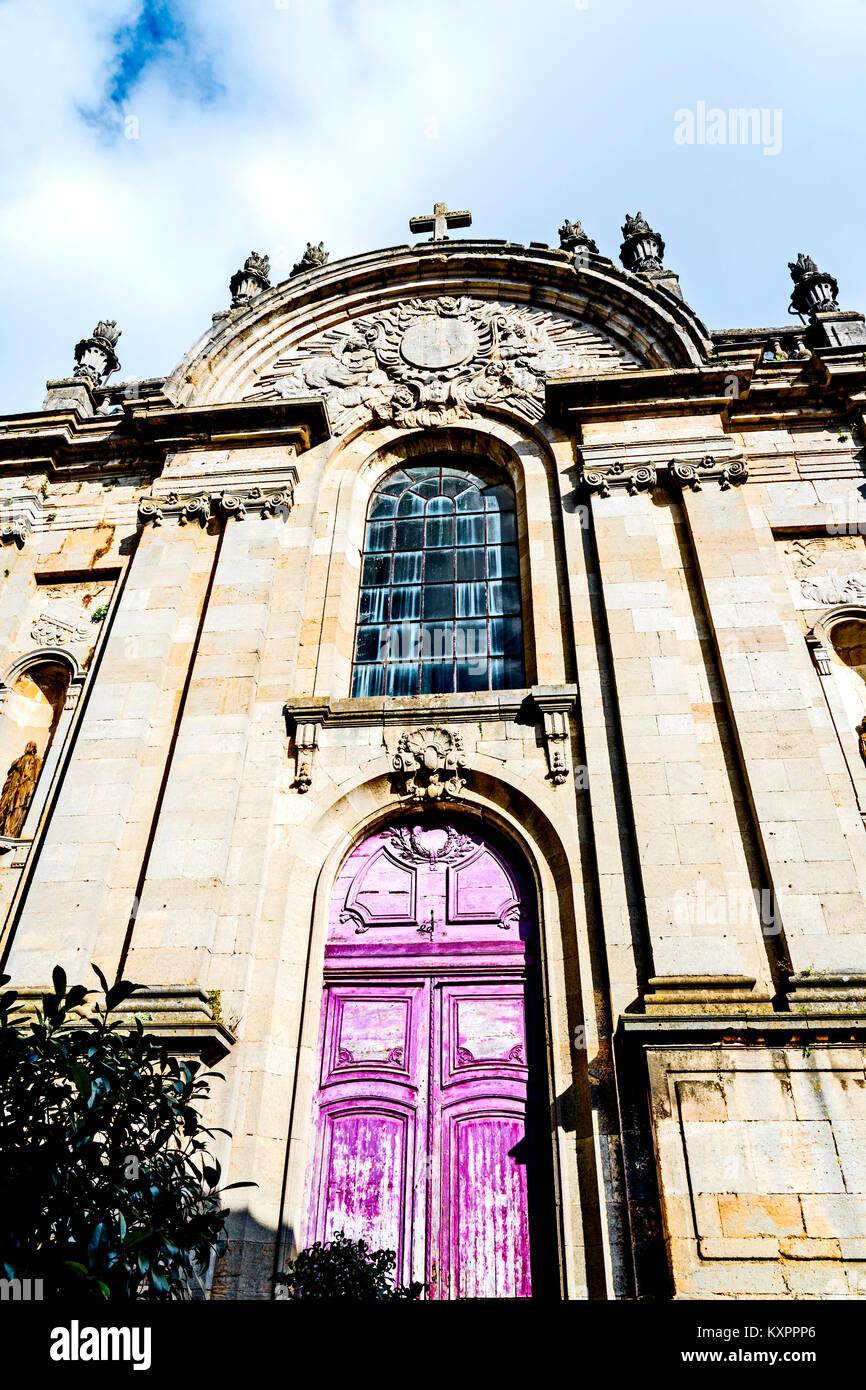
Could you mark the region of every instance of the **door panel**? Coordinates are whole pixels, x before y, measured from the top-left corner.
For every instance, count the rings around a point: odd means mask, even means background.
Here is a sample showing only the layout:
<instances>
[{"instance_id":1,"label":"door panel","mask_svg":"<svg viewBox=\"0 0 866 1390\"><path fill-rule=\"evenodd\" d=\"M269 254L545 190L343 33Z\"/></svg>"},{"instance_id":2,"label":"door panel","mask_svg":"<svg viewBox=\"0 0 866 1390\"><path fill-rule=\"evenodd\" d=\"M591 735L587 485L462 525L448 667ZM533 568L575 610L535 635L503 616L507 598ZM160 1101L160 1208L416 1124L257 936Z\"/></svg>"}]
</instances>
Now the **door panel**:
<instances>
[{"instance_id":1,"label":"door panel","mask_svg":"<svg viewBox=\"0 0 866 1390\"><path fill-rule=\"evenodd\" d=\"M328 1240L337 1230L368 1241L372 1247L397 1250L397 1268L402 1268L407 1232L407 1189L414 1156L414 1127L412 1114L372 1102L329 1106L322 1113L318 1238Z\"/></svg>"}]
</instances>

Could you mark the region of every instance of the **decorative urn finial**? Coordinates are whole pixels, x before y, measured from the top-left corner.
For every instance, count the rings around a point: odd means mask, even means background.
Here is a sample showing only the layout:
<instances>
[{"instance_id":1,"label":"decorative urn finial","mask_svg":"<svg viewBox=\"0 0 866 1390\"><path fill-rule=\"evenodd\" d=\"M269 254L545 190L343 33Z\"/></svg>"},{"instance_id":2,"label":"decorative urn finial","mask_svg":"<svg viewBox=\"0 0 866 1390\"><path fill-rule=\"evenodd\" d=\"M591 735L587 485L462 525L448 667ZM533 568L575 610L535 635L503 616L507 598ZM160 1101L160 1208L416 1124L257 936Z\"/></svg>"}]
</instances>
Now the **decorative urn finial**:
<instances>
[{"instance_id":1,"label":"decorative urn finial","mask_svg":"<svg viewBox=\"0 0 866 1390\"><path fill-rule=\"evenodd\" d=\"M270 288L269 274L270 270L269 257L253 251L247 258L242 269L238 270L230 280L231 308L238 307L247 303L256 295Z\"/></svg>"},{"instance_id":2,"label":"decorative urn finial","mask_svg":"<svg viewBox=\"0 0 866 1390\"><path fill-rule=\"evenodd\" d=\"M594 254L598 254L598 248L595 242L585 232L580 221L573 222L566 218L559 230L560 248L579 254L588 252Z\"/></svg>"},{"instance_id":3,"label":"decorative urn finial","mask_svg":"<svg viewBox=\"0 0 866 1390\"><path fill-rule=\"evenodd\" d=\"M642 273L662 270L665 245L661 236L652 230L640 211L633 217L627 214L622 228L623 242L620 249L620 258L626 269L634 273Z\"/></svg>"},{"instance_id":4,"label":"decorative urn finial","mask_svg":"<svg viewBox=\"0 0 866 1390\"><path fill-rule=\"evenodd\" d=\"M789 313L813 317L817 312L838 311L838 283L832 275L820 271L812 257L800 252L795 262L789 262L788 266L794 285L789 306Z\"/></svg>"},{"instance_id":5,"label":"decorative urn finial","mask_svg":"<svg viewBox=\"0 0 866 1390\"><path fill-rule=\"evenodd\" d=\"M77 378L84 378L96 387L102 385L109 375L119 368L120 364L114 349L121 333L114 321L99 320L91 336L78 342L74 350L76 365L73 375Z\"/></svg>"},{"instance_id":6,"label":"decorative urn finial","mask_svg":"<svg viewBox=\"0 0 866 1390\"><path fill-rule=\"evenodd\" d=\"M305 272L325 265L329 258L329 252L325 249L322 241L315 245L308 242L304 253L299 262L294 265L290 274L290 278Z\"/></svg>"}]
</instances>

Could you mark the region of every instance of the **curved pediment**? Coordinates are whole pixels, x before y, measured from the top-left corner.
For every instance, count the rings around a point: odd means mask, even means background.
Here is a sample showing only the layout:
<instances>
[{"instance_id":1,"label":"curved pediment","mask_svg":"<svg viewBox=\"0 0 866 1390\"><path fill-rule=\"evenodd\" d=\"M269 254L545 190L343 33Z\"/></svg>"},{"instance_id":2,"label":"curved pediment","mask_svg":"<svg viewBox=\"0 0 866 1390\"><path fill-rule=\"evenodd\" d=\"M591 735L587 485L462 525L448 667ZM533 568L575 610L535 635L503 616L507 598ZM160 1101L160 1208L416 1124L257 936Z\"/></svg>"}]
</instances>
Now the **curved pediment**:
<instances>
[{"instance_id":1,"label":"curved pediment","mask_svg":"<svg viewBox=\"0 0 866 1390\"><path fill-rule=\"evenodd\" d=\"M683 301L594 255L576 262L569 252L487 243L451 242L401 248L320 266L257 295L249 303L222 315L166 381L166 392L179 404L294 399L312 394L326 397L333 431L343 434L366 417L406 427L445 424L491 409L502 410L535 422L544 414L544 381L558 375L619 373L645 367L695 366L705 360L710 346L706 331Z\"/></svg>"}]
</instances>

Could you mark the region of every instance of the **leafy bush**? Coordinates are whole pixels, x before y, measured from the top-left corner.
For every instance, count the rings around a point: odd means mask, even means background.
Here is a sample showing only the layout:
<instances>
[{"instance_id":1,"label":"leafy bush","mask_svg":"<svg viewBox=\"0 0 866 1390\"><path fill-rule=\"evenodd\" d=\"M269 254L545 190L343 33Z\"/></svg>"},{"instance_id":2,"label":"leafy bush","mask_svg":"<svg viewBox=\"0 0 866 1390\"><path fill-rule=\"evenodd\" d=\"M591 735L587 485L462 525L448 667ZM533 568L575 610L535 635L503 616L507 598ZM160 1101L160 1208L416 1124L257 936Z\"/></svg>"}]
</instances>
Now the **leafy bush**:
<instances>
[{"instance_id":1,"label":"leafy bush","mask_svg":"<svg viewBox=\"0 0 866 1390\"><path fill-rule=\"evenodd\" d=\"M287 1264L285 1273L277 1276L277 1282L287 1287L289 1298L308 1298L377 1301L413 1300L419 1298L426 1285L414 1282L407 1286L394 1285L396 1254L390 1250L372 1251L364 1240L351 1240L342 1230L335 1233L330 1241L316 1243L299 1253L295 1259Z\"/></svg>"},{"instance_id":2,"label":"leafy bush","mask_svg":"<svg viewBox=\"0 0 866 1390\"><path fill-rule=\"evenodd\" d=\"M104 1000L86 1020L80 1017L81 1007L92 992L79 985L68 989L63 969L53 971L54 990L43 995L41 1009L29 1023L16 1013L16 992L0 991L0 1187L5 1195L0 1211L0 1273L9 1278L42 1278L46 1297L167 1300L187 1297L212 1255L225 1250L219 1162L208 1152L208 1142L217 1131L202 1125L197 1106L209 1095L213 1072L200 1076L200 1063L170 1057L163 1041L143 1031L142 1025L107 1021L112 1010L142 987L123 981L110 988L95 965Z\"/></svg>"}]
</instances>

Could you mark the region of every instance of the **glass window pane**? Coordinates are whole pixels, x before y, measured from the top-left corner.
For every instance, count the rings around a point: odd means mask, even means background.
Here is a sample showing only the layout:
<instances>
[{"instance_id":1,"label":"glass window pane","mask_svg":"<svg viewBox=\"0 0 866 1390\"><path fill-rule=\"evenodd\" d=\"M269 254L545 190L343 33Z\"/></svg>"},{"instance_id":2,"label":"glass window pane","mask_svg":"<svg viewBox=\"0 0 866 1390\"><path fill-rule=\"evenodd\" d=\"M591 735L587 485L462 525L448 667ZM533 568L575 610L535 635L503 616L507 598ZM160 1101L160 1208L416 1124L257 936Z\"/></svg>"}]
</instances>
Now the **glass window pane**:
<instances>
[{"instance_id":1,"label":"glass window pane","mask_svg":"<svg viewBox=\"0 0 866 1390\"><path fill-rule=\"evenodd\" d=\"M368 527L365 548L367 552L387 552L393 548L394 530L394 523L389 521L371 523Z\"/></svg>"},{"instance_id":2,"label":"glass window pane","mask_svg":"<svg viewBox=\"0 0 866 1390\"><path fill-rule=\"evenodd\" d=\"M414 466L406 470L414 481L432 478L438 479L440 475L440 468L437 463L432 465L422 465Z\"/></svg>"},{"instance_id":3,"label":"glass window pane","mask_svg":"<svg viewBox=\"0 0 866 1390\"><path fill-rule=\"evenodd\" d=\"M487 661L481 662L477 661L456 663L456 689L463 692L489 689Z\"/></svg>"},{"instance_id":4,"label":"glass window pane","mask_svg":"<svg viewBox=\"0 0 866 1390\"><path fill-rule=\"evenodd\" d=\"M450 693L453 689L453 663L449 661L440 663L432 662L423 662L421 666L420 693Z\"/></svg>"},{"instance_id":5,"label":"glass window pane","mask_svg":"<svg viewBox=\"0 0 866 1390\"><path fill-rule=\"evenodd\" d=\"M466 513L479 511L483 510L483 500L480 491L475 487L469 487L458 495L456 503L458 512Z\"/></svg>"},{"instance_id":6,"label":"glass window pane","mask_svg":"<svg viewBox=\"0 0 866 1390\"><path fill-rule=\"evenodd\" d=\"M516 528L515 517L513 513L489 513L487 519L487 539L490 544L515 542L516 537Z\"/></svg>"},{"instance_id":7,"label":"glass window pane","mask_svg":"<svg viewBox=\"0 0 866 1390\"><path fill-rule=\"evenodd\" d=\"M385 584L389 582L391 567L391 559L389 555L375 555L364 558L362 570L362 582L364 586Z\"/></svg>"},{"instance_id":8,"label":"glass window pane","mask_svg":"<svg viewBox=\"0 0 866 1390\"><path fill-rule=\"evenodd\" d=\"M485 553L483 548L469 548L467 549L459 549L456 554L456 577L458 581L471 580L481 580L485 579L484 562Z\"/></svg>"},{"instance_id":9,"label":"glass window pane","mask_svg":"<svg viewBox=\"0 0 866 1390\"><path fill-rule=\"evenodd\" d=\"M416 484L416 490L423 498L434 498L439 492L439 479L437 470L436 477Z\"/></svg>"},{"instance_id":10,"label":"glass window pane","mask_svg":"<svg viewBox=\"0 0 866 1390\"><path fill-rule=\"evenodd\" d=\"M454 546L454 523L451 517L434 517L428 517L426 524L426 543L428 547Z\"/></svg>"},{"instance_id":11,"label":"glass window pane","mask_svg":"<svg viewBox=\"0 0 866 1390\"><path fill-rule=\"evenodd\" d=\"M389 665L386 673L385 694L389 696L404 696L413 695L418 692L419 670L417 663Z\"/></svg>"},{"instance_id":12,"label":"glass window pane","mask_svg":"<svg viewBox=\"0 0 866 1390\"><path fill-rule=\"evenodd\" d=\"M398 517L408 517L423 514L425 505L423 499L414 492L409 492L400 498L397 510Z\"/></svg>"},{"instance_id":13,"label":"glass window pane","mask_svg":"<svg viewBox=\"0 0 866 1390\"><path fill-rule=\"evenodd\" d=\"M427 503L427 513L428 517L432 515L452 515L454 511L454 506L453 501L449 498L438 494Z\"/></svg>"},{"instance_id":14,"label":"glass window pane","mask_svg":"<svg viewBox=\"0 0 866 1390\"><path fill-rule=\"evenodd\" d=\"M487 625L485 620L481 622L468 620L458 622L455 627L455 649L458 659L469 661L475 658L484 658L485 666L488 646Z\"/></svg>"},{"instance_id":15,"label":"glass window pane","mask_svg":"<svg viewBox=\"0 0 866 1390\"><path fill-rule=\"evenodd\" d=\"M377 493L383 493L393 495L398 495L411 485L411 480L404 471L400 470L395 473L388 475L387 479L377 488Z\"/></svg>"},{"instance_id":16,"label":"glass window pane","mask_svg":"<svg viewBox=\"0 0 866 1390\"><path fill-rule=\"evenodd\" d=\"M424 570L424 580L429 583L451 581L454 577L454 551L449 548L437 550L431 550L425 555Z\"/></svg>"},{"instance_id":17,"label":"glass window pane","mask_svg":"<svg viewBox=\"0 0 866 1390\"><path fill-rule=\"evenodd\" d=\"M369 697L381 695L384 689L384 668L380 665L356 665L353 672L352 687L352 696L357 697Z\"/></svg>"},{"instance_id":18,"label":"glass window pane","mask_svg":"<svg viewBox=\"0 0 866 1390\"><path fill-rule=\"evenodd\" d=\"M485 540L484 527L484 516L479 514L466 516L459 515L457 519L457 544L461 546L466 545L483 545Z\"/></svg>"},{"instance_id":19,"label":"glass window pane","mask_svg":"<svg viewBox=\"0 0 866 1390\"><path fill-rule=\"evenodd\" d=\"M399 663L416 662L420 659L421 635L421 623L405 622L391 625L387 632L387 644L380 659L386 658L389 663Z\"/></svg>"},{"instance_id":20,"label":"glass window pane","mask_svg":"<svg viewBox=\"0 0 866 1390\"><path fill-rule=\"evenodd\" d=\"M423 607L424 617L428 619L449 619L454 617L454 588L450 585L424 585Z\"/></svg>"},{"instance_id":21,"label":"glass window pane","mask_svg":"<svg viewBox=\"0 0 866 1390\"><path fill-rule=\"evenodd\" d=\"M491 672L491 689L515 689L523 687L525 680L522 661L518 658L499 658L493 657L490 662Z\"/></svg>"},{"instance_id":22,"label":"glass window pane","mask_svg":"<svg viewBox=\"0 0 866 1390\"><path fill-rule=\"evenodd\" d=\"M495 485L487 488L484 495L485 506L488 511L500 511L505 512L514 511L515 507L514 495L510 485Z\"/></svg>"},{"instance_id":23,"label":"glass window pane","mask_svg":"<svg viewBox=\"0 0 866 1390\"><path fill-rule=\"evenodd\" d=\"M461 583L456 586L456 611L458 617L472 617L485 615L487 610L487 585L481 581L476 583Z\"/></svg>"},{"instance_id":24,"label":"glass window pane","mask_svg":"<svg viewBox=\"0 0 866 1390\"><path fill-rule=\"evenodd\" d=\"M453 470L443 469L443 476L441 486L442 493L452 499L466 488L466 479L463 474L455 473Z\"/></svg>"},{"instance_id":25,"label":"glass window pane","mask_svg":"<svg viewBox=\"0 0 866 1390\"><path fill-rule=\"evenodd\" d=\"M387 622L389 615L389 592L387 588L376 588L374 589L362 589L360 597L359 612L359 622Z\"/></svg>"},{"instance_id":26,"label":"glass window pane","mask_svg":"<svg viewBox=\"0 0 866 1390\"><path fill-rule=\"evenodd\" d=\"M374 497L371 503L368 520L372 521L380 518L393 517L396 505L396 498L380 494Z\"/></svg>"},{"instance_id":27,"label":"glass window pane","mask_svg":"<svg viewBox=\"0 0 866 1390\"><path fill-rule=\"evenodd\" d=\"M519 616L512 616L503 618L495 618L490 620L490 648L492 653L499 656L506 655L519 655L522 651L522 624Z\"/></svg>"},{"instance_id":28,"label":"glass window pane","mask_svg":"<svg viewBox=\"0 0 866 1390\"><path fill-rule=\"evenodd\" d=\"M488 548L488 573L490 578L510 578L518 576L518 554L516 546L510 545L501 547L495 546Z\"/></svg>"},{"instance_id":29,"label":"glass window pane","mask_svg":"<svg viewBox=\"0 0 866 1390\"><path fill-rule=\"evenodd\" d=\"M383 659L387 637L389 629L386 625L371 624L359 627L357 631L355 661L360 662L369 662Z\"/></svg>"},{"instance_id":30,"label":"glass window pane","mask_svg":"<svg viewBox=\"0 0 866 1390\"><path fill-rule=\"evenodd\" d=\"M423 628L421 656L424 660L445 661L450 665L453 659L454 651L454 625L450 622L439 622L437 623L425 623Z\"/></svg>"},{"instance_id":31,"label":"glass window pane","mask_svg":"<svg viewBox=\"0 0 866 1390\"><path fill-rule=\"evenodd\" d=\"M395 548L400 551L420 549L424 541L424 522L420 519L412 519L408 520L398 520L396 524L396 537Z\"/></svg>"},{"instance_id":32,"label":"glass window pane","mask_svg":"<svg viewBox=\"0 0 866 1390\"><path fill-rule=\"evenodd\" d=\"M422 573L422 553L419 549L403 553L399 552L394 554L394 569L393 580L394 584L420 584Z\"/></svg>"},{"instance_id":33,"label":"glass window pane","mask_svg":"<svg viewBox=\"0 0 866 1390\"><path fill-rule=\"evenodd\" d=\"M392 588L391 594L391 616L393 620L419 618L421 606L421 590L418 584Z\"/></svg>"},{"instance_id":34,"label":"glass window pane","mask_svg":"<svg viewBox=\"0 0 866 1390\"><path fill-rule=\"evenodd\" d=\"M519 614L520 610L520 594L518 582L512 581L491 581L489 585L489 593L490 613L497 615Z\"/></svg>"}]
</instances>

